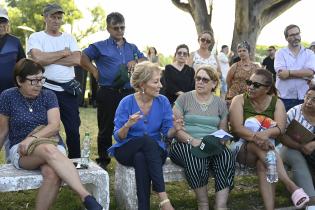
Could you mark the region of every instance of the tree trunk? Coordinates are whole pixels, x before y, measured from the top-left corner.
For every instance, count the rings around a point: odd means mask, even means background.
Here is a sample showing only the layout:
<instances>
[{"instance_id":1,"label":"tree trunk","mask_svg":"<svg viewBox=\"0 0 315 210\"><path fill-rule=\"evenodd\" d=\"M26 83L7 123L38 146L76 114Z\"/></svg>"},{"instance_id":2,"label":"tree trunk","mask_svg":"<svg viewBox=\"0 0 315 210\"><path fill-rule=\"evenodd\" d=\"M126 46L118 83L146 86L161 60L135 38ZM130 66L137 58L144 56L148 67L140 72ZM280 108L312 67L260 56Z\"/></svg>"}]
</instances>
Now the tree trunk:
<instances>
[{"instance_id":1,"label":"tree trunk","mask_svg":"<svg viewBox=\"0 0 315 210\"><path fill-rule=\"evenodd\" d=\"M184 11L189 13L192 17L195 23L196 31L197 29L197 34L199 34L205 31L209 31L212 35L213 39L210 46L210 50L212 49L215 43L214 42L214 35L213 30L211 25L212 13L212 1L209 1L209 14L207 7L206 0L189 0L189 2L188 3L184 3L179 0L172 0L173 4L180 9Z\"/></svg>"},{"instance_id":2,"label":"tree trunk","mask_svg":"<svg viewBox=\"0 0 315 210\"><path fill-rule=\"evenodd\" d=\"M234 52L237 52L237 44L245 40L250 44L250 55L252 60L255 61L255 55L256 43L259 35L262 29L269 23L284 12L295 4L301 0L236 0L235 19L233 37L231 48ZM284 29L287 26L283 26Z\"/></svg>"}]
</instances>

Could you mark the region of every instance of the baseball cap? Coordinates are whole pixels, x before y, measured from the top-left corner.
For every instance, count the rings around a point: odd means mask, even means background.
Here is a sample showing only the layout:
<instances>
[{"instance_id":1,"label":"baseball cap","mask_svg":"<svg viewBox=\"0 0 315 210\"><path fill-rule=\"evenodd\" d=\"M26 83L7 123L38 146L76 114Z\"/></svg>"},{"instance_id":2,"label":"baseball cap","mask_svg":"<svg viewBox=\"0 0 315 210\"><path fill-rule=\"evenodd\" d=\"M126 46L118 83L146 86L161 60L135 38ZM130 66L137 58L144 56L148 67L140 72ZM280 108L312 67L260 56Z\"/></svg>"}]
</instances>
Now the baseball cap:
<instances>
[{"instance_id":1,"label":"baseball cap","mask_svg":"<svg viewBox=\"0 0 315 210\"><path fill-rule=\"evenodd\" d=\"M44 8L43 11L43 15L45 16L49 15L59 12L65 13L64 12L61 6L55 3L51 4L47 4Z\"/></svg>"},{"instance_id":2,"label":"baseball cap","mask_svg":"<svg viewBox=\"0 0 315 210\"><path fill-rule=\"evenodd\" d=\"M2 8L0 8L0 18L4 18L8 20L9 20L8 13L6 9Z\"/></svg>"},{"instance_id":3,"label":"baseball cap","mask_svg":"<svg viewBox=\"0 0 315 210\"><path fill-rule=\"evenodd\" d=\"M220 143L221 139L211 135L208 135L204 137L203 136L201 144L197 147L192 147L191 150L192 153L195 157L204 158L219 154L220 153L224 150L224 146L221 142Z\"/></svg>"}]
</instances>

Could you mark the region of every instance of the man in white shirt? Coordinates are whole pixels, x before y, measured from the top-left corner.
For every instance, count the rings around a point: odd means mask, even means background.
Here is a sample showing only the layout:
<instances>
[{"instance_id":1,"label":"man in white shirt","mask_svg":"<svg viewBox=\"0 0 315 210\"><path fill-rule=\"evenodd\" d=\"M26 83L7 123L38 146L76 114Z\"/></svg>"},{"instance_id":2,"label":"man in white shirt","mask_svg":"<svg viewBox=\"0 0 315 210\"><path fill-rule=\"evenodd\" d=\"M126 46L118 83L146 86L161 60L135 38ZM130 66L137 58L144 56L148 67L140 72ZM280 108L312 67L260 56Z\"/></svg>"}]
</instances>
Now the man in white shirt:
<instances>
[{"instance_id":1,"label":"man in white shirt","mask_svg":"<svg viewBox=\"0 0 315 210\"><path fill-rule=\"evenodd\" d=\"M300 28L296 25L290 25L285 28L284 34L286 39L288 43L287 47L283 48L276 52L275 59L274 67L277 74L276 82L276 86L280 94L280 97L284 103L286 110L287 111L296 105L303 103L305 94L309 87L307 83L312 79L315 71L315 55L312 51L301 46L300 41L301 43Z\"/></svg>"},{"instance_id":2,"label":"man in white shirt","mask_svg":"<svg viewBox=\"0 0 315 210\"><path fill-rule=\"evenodd\" d=\"M79 128L80 124L79 109L77 95L71 94L64 89L64 85L68 82L73 80L75 76L74 70L74 66L79 65L81 53L76 41L72 35L60 31L63 20L64 10L57 4L47 4L43 10L43 14L46 26L44 31L36 32L31 35L28 41L28 55L33 59L43 65L45 69L44 75L46 78L45 88L52 90L57 96L60 109L61 119L65 129L66 135L66 141L68 149L68 158L80 158L80 141Z\"/></svg>"}]
</instances>

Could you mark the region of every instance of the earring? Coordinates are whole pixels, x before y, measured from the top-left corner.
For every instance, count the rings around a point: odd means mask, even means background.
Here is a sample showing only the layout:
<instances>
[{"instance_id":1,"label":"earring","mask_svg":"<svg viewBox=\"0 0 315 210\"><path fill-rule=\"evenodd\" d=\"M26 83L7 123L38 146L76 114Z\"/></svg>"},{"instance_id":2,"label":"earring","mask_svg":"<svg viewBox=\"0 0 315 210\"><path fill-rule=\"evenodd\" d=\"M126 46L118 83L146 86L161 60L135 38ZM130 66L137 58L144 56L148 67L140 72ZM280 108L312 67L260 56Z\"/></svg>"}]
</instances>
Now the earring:
<instances>
[{"instance_id":1,"label":"earring","mask_svg":"<svg viewBox=\"0 0 315 210\"><path fill-rule=\"evenodd\" d=\"M144 94L145 92L144 93L144 89L143 87L141 93Z\"/></svg>"}]
</instances>

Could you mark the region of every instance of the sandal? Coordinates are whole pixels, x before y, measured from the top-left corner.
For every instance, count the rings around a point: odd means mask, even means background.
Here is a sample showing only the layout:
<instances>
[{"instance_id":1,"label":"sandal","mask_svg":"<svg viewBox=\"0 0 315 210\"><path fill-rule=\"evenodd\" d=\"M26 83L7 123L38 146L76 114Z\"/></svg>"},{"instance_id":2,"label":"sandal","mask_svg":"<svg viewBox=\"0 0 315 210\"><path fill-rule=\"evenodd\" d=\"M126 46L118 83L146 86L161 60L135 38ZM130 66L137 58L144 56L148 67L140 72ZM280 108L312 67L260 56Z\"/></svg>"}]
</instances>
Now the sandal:
<instances>
[{"instance_id":1,"label":"sandal","mask_svg":"<svg viewBox=\"0 0 315 210\"><path fill-rule=\"evenodd\" d=\"M172 209L174 209L170 203L170 200L169 199L165 199L159 203L159 209L163 210L162 209L163 205L166 205L164 204L169 203L171 205Z\"/></svg>"},{"instance_id":2,"label":"sandal","mask_svg":"<svg viewBox=\"0 0 315 210\"><path fill-rule=\"evenodd\" d=\"M309 196L304 192L303 188L298 188L300 189L295 190L292 195L291 198L296 208L299 209L303 208L306 203L309 202Z\"/></svg>"}]
</instances>

